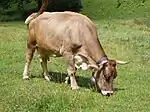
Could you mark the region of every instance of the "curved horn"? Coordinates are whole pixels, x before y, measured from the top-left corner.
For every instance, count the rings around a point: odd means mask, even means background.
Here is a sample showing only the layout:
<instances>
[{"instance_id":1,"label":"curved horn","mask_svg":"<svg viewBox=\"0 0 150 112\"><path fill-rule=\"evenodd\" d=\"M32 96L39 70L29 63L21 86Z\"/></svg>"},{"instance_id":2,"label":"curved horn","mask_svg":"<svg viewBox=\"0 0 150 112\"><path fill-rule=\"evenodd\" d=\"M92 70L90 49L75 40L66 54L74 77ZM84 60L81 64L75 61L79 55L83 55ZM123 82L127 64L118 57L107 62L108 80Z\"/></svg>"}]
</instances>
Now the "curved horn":
<instances>
[{"instance_id":1,"label":"curved horn","mask_svg":"<svg viewBox=\"0 0 150 112\"><path fill-rule=\"evenodd\" d=\"M119 61L121 60L115 60L117 64L126 64L130 62Z\"/></svg>"},{"instance_id":2,"label":"curved horn","mask_svg":"<svg viewBox=\"0 0 150 112\"><path fill-rule=\"evenodd\" d=\"M104 60L106 61L102 61L99 65L99 66L92 64L87 66L90 68L94 68L95 70L99 70L104 66L102 65L108 62L108 60Z\"/></svg>"},{"instance_id":3,"label":"curved horn","mask_svg":"<svg viewBox=\"0 0 150 112\"><path fill-rule=\"evenodd\" d=\"M99 70L99 67L97 65L91 64L93 65L88 65L88 68L92 68L96 70Z\"/></svg>"}]
</instances>

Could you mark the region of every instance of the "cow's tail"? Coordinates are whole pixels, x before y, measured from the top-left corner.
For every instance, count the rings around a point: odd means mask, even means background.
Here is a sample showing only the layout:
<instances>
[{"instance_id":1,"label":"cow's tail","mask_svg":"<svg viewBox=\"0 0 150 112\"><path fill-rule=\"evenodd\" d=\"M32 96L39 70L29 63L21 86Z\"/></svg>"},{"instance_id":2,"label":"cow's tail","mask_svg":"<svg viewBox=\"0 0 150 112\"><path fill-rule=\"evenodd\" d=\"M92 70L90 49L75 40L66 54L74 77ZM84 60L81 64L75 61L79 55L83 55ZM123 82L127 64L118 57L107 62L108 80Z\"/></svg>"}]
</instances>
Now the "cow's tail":
<instances>
[{"instance_id":1,"label":"cow's tail","mask_svg":"<svg viewBox=\"0 0 150 112\"><path fill-rule=\"evenodd\" d=\"M39 11L36 13L31 14L25 21L25 24L29 24L32 20L36 18L45 11L48 4L48 0L42 0L42 5Z\"/></svg>"}]
</instances>

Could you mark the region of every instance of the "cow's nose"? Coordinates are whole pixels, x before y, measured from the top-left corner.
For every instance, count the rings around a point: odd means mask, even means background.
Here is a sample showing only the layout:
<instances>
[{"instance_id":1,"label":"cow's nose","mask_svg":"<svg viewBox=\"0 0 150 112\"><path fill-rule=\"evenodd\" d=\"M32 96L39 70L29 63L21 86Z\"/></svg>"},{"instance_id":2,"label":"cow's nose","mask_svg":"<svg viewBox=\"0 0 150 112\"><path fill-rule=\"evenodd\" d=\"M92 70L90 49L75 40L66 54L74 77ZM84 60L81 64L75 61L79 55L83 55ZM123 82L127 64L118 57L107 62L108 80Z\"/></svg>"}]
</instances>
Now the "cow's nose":
<instances>
[{"instance_id":1,"label":"cow's nose","mask_svg":"<svg viewBox=\"0 0 150 112\"><path fill-rule=\"evenodd\" d=\"M109 96L113 94L113 91L107 91L101 90L101 93L106 96Z\"/></svg>"}]
</instances>

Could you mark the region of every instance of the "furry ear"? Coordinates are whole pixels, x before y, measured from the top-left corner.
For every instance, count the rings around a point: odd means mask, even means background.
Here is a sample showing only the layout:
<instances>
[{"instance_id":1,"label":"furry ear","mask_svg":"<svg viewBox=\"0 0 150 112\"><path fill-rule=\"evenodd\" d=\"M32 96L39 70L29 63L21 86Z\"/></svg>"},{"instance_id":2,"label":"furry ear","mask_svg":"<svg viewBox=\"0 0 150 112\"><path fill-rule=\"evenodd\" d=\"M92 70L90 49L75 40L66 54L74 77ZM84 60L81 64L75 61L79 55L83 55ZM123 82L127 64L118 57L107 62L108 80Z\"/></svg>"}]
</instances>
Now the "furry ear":
<instances>
[{"instance_id":1,"label":"furry ear","mask_svg":"<svg viewBox=\"0 0 150 112\"><path fill-rule=\"evenodd\" d=\"M85 59L84 58L84 57L77 55L75 57L74 55L75 66L77 69L82 68L83 70L87 70L89 68L96 69L94 70L99 70L99 67L98 66L93 64L94 65L89 65L87 64Z\"/></svg>"},{"instance_id":2,"label":"furry ear","mask_svg":"<svg viewBox=\"0 0 150 112\"><path fill-rule=\"evenodd\" d=\"M102 69L103 65L109 61L106 60L104 61L102 61L99 65L99 69Z\"/></svg>"},{"instance_id":3,"label":"furry ear","mask_svg":"<svg viewBox=\"0 0 150 112\"><path fill-rule=\"evenodd\" d=\"M88 68L88 64L87 64L85 59L83 59L85 58L77 55L75 57L74 55L75 66L77 69L81 68L83 70L87 70Z\"/></svg>"},{"instance_id":4,"label":"furry ear","mask_svg":"<svg viewBox=\"0 0 150 112\"><path fill-rule=\"evenodd\" d=\"M83 69L81 70L87 70L88 68L88 67L87 63L83 63L79 66Z\"/></svg>"}]
</instances>

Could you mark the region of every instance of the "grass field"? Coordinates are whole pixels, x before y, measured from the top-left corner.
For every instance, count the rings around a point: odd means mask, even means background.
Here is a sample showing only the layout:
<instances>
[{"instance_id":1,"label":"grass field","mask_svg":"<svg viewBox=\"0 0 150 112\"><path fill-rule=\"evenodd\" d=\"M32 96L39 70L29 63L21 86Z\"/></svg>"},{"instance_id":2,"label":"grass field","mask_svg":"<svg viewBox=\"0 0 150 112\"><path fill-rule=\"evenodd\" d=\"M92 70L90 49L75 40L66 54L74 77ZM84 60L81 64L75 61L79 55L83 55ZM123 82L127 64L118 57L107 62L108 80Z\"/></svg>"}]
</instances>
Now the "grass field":
<instances>
[{"instance_id":1,"label":"grass field","mask_svg":"<svg viewBox=\"0 0 150 112\"><path fill-rule=\"evenodd\" d=\"M123 18L129 19L143 17L149 17L150 7L150 1L148 0L82 0L83 7L82 12L83 14L87 15L91 18L96 20L100 20L102 19L106 20L113 19L125 19Z\"/></svg>"},{"instance_id":2,"label":"grass field","mask_svg":"<svg viewBox=\"0 0 150 112\"><path fill-rule=\"evenodd\" d=\"M99 37L104 48L107 54L110 58L127 61L132 61L126 65L118 65L118 76L115 82L115 86L116 90L114 95L110 97L106 97L94 91L90 88L88 84L89 78L91 76L90 71L78 71L78 80L79 86L81 86L79 90L73 91L71 90L69 85L64 84L64 75L66 75L66 65L62 58L51 58L51 60L48 64L49 71L51 71L53 78L52 82L47 82L42 78L40 65L36 54L30 68L30 76L32 77L29 81L25 81L22 79L22 75L24 67L25 57L25 50L27 34L27 29L23 22L11 23L0 23L0 112L149 112L150 110L150 44L150 29L146 25L141 23L134 20L111 20L94 21L97 25Z\"/></svg>"}]
</instances>

